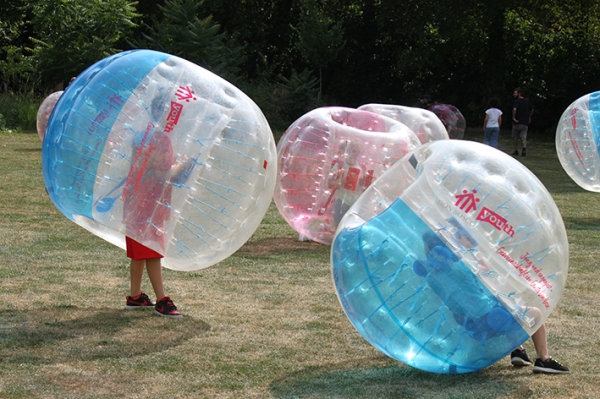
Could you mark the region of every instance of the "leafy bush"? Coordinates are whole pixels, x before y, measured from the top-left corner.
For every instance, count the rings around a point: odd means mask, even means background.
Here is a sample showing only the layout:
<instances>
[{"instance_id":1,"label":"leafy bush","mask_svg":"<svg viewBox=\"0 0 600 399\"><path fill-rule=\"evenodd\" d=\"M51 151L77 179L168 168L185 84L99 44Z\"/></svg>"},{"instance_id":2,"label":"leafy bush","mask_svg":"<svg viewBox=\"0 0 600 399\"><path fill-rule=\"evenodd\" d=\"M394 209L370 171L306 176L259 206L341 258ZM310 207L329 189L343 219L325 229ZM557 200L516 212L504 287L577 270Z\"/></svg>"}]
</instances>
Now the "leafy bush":
<instances>
[{"instance_id":1,"label":"leafy bush","mask_svg":"<svg viewBox=\"0 0 600 399\"><path fill-rule=\"evenodd\" d=\"M317 107L318 80L312 77L309 71L306 70L299 74L294 70L290 79L280 76L280 82L269 82L265 79L256 81L251 83L243 82L237 86L252 99L260 108L267 119L270 126L274 133L275 139L278 140L287 127L298 118L307 112Z\"/></svg>"},{"instance_id":2,"label":"leafy bush","mask_svg":"<svg viewBox=\"0 0 600 399\"><path fill-rule=\"evenodd\" d=\"M36 128L37 111L43 99L36 96L27 94L0 94L0 115L2 115L2 122L5 129L13 129L18 131L35 132Z\"/></svg>"}]
</instances>

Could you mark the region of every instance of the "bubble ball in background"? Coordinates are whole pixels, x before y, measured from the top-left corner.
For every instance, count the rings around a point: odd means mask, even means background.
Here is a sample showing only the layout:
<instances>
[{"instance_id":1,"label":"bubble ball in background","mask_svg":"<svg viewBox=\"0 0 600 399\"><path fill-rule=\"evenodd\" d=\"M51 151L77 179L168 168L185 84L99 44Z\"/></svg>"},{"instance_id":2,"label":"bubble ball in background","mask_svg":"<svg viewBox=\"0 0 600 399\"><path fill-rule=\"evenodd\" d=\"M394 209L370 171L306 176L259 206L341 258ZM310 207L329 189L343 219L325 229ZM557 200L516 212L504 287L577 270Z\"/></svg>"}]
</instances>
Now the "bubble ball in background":
<instances>
[{"instance_id":1,"label":"bubble ball in background","mask_svg":"<svg viewBox=\"0 0 600 399\"><path fill-rule=\"evenodd\" d=\"M276 148L270 128L263 114L253 101L231 84L201 67L178 57L150 50L133 50L108 57L91 66L69 85L57 103L48 123L42 154L42 164L46 187L53 202L63 214L84 228L125 249L125 234L164 255L164 266L178 270L196 270L219 262L243 245L259 225L272 199L276 175Z\"/></svg>"},{"instance_id":2,"label":"bubble ball in background","mask_svg":"<svg viewBox=\"0 0 600 399\"><path fill-rule=\"evenodd\" d=\"M308 239L330 245L333 239L337 224L350 206L373 181L409 151L420 145L418 138L408 127L390 118L370 112L342 107L326 107L313 110L301 117L288 128L277 145L279 164L274 200L281 215L293 228Z\"/></svg>"},{"instance_id":3,"label":"bubble ball in background","mask_svg":"<svg viewBox=\"0 0 600 399\"><path fill-rule=\"evenodd\" d=\"M568 270L568 242L561 216L551 196L539 180L523 165L506 154L483 144L465 141L445 140L422 145L400 160L369 187L343 218L332 245L332 273L339 301L355 328L374 346L388 356L418 369L436 373L467 373L489 366L507 355L536 331L556 306L564 289Z\"/></svg>"},{"instance_id":4,"label":"bubble ball in background","mask_svg":"<svg viewBox=\"0 0 600 399\"><path fill-rule=\"evenodd\" d=\"M556 137L556 146L558 157L562 166L569 176L580 186L586 190L600 193L600 91L583 96L572 103L563 113L557 126Z\"/></svg>"},{"instance_id":5,"label":"bubble ball in background","mask_svg":"<svg viewBox=\"0 0 600 399\"><path fill-rule=\"evenodd\" d=\"M437 103L429 106L428 110L434 113L441 121L446 128L448 134L451 139L462 139L466 128L466 120L459 110L454 105Z\"/></svg>"},{"instance_id":6,"label":"bubble ball in background","mask_svg":"<svg viewBox=\"0 0 600 399\"><path fill-rule=\"evenodd\" d=\"M39 138L43 141L44 136L46 128L48 121L57 101L63 93L63 91L57 91L47 96L42 102L37 112L36 123L36 128Z\"/></svg>"},{"instance_id":7,"label":"bubble ball in background","mask_svg":"<svg viewBox=\"0 0 600 399\"><path fill-rule=\"evenodd\" d=\"M433 141L449 139L446 127L442 124L440 119L432 112L424 109L412 107L387 104L366 104L358 107L358 109L377 113L394 119L404 124L412 130L417 136L422 144Z\"/></svg>"}]
</instances>

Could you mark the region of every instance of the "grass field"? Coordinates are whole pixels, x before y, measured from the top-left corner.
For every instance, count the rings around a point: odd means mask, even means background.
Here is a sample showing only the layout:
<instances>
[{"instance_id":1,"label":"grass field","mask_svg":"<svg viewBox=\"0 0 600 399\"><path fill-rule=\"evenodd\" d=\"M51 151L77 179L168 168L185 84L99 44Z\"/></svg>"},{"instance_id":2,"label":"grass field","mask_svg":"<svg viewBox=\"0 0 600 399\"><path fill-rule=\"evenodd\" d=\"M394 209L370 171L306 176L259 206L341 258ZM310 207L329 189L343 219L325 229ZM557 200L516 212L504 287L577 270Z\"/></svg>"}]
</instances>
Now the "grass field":
<instances>
[{"instance_id":1,"label":"grass field","mask_svg":"<svg viewBox=\"0 0 600 399\"><path fill-rule=\"evenodd\" d=\"M362 338L352 326L337 301L330 275L329 246L297 241L297 235L280 216L273 205L256 233L238 252L216 266L190 273L164 270L166 289L185 316L180 321L155 317L150 310L124 311L125 296L128 292L128 262L124 252L89 233L59 214L45 193L41 169L41 144L36 134L0 134L0 380L0 382L0 398L398 398L599 398L600 358L600 272L597 267L600 250L600 194L586 192L570 180L559 164L553 143L530 141L527 158L518 158L537 175L550 191L563 215L570 243L570 266L566 289L558 306L547 321L551 355L571 369L570 375L534 375L530 368L514 369L507 358L487 368L467 375L438 375L419 371L384 356ZM507 138L501 140L501 150L512 152ZM533 345L528 341L525 348L533 355ZM148 281L143 282L148 293L152 292ZM466 137L480 140L479 133Z\"/></svg>"}]
</instances>

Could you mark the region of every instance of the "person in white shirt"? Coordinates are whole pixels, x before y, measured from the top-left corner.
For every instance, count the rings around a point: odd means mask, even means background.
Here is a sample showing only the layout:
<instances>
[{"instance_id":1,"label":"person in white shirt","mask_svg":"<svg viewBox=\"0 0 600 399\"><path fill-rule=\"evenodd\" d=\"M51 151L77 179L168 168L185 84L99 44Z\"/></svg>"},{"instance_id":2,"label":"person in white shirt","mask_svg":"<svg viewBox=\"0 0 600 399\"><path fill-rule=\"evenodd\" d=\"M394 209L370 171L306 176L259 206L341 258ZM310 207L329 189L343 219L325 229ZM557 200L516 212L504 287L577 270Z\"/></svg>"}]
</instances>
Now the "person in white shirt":
<instances>
[{"instance_id":1,"label":"person in white shirt","mask_svg":"<svg viewBox=\"0 0 600 399\"><path fill-rule=\"evenodd\" d=\"M502 111L499 109L501 105L499 99L494 97L489 100L490 108L485 111L486 115L485 116L483 127L484 131L484 144L497 148L498 144L498 140L500 127L502 123Z\"/></svg>"}]
</instances>

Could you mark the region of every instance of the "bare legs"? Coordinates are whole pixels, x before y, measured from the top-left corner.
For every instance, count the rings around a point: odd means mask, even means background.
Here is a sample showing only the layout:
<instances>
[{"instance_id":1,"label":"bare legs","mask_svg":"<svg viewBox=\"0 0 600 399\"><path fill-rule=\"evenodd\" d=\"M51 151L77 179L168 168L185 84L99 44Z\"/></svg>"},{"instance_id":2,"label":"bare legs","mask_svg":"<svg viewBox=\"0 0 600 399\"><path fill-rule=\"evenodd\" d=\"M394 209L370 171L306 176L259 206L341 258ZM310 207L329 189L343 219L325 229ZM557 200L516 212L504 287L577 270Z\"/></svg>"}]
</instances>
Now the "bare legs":
<instances>
[{"instance_id":1,"label":"bare legs","mask_svg":"<svg viewBox=\"0 0 600 399\"><path fill-rule=\"evenodd\" d=\"M142 280L144 268L145 266L157 300L160 300L166 296L163 285L161 261L160 258L151 258L153 259L139 260L131 260L130 271L130 296L138 296L142 291Z\"/></svg>"},{"instance_id":2,"label":"bare legs","mask_svg":"<svg viewBox=\"0 0 600 399\"><path fill-rule=\"evenodd\" d=\"M550 358L548 351L547 340L547 333L545 323L531 336L537 355L537 357L543 360Z\"/></svg>"}]
</instances>

